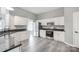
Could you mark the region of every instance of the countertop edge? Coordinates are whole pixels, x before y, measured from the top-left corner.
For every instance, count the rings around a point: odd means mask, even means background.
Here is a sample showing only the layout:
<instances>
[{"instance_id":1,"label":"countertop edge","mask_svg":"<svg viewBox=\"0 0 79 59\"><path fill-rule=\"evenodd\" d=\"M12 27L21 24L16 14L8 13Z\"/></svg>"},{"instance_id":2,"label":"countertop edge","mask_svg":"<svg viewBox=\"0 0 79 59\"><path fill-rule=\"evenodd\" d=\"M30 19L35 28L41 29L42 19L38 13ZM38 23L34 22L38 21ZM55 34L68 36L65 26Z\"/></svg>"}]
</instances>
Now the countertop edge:
<instances>
[{"instance_id":1,"label":"countertop edge","mask_svg":"<svg viewBox=\"0 0 79 59\"><path fill-rule=\"evenodd\" d=\"M21 46L23 44L19 44L11 48L7 49L4 51L1 52L7 52L11 50Z\"/></svg>"},{"instance_id":2,"label":"countertop edge","mask_svg":"<svg viewBox=\"0 0 79 59\"><path fill-rule=\"evenodd\" d=\"M65 32L65 30L63 29L42 29L44 28L40 29L41 30L48 30L57 31L61 31Z\"/></svg>"}]
</instances>

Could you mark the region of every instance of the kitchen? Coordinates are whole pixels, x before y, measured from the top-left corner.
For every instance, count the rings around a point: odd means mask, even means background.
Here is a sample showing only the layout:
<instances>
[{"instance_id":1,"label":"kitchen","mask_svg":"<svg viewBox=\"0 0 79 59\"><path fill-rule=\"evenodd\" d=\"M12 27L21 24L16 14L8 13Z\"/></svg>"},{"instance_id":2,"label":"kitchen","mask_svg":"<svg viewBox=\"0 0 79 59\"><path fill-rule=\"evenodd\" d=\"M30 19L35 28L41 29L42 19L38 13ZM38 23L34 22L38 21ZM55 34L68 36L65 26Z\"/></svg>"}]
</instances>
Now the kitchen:
<instances>
[{"instance_id":1,"label":"kitchen","mask_svg":"<svg viewBox=\"0 0 79 59\"><path fill-rule=\"evenodd\" d=\"M64 37L65 32L64 29L64 17L62 16L58 17L49 19L50 20L52 21L48 21L48 19L44 19L38 21L42 24L41 25L42 28L40 28L40 37L44 37L44 38L48 37L48 38L60 41L64 42L65 38ZM61 38L62 36L62 40ZM48 35L48 33L49 33L49 34Z\"/></svg>"},{"instance_id":2,"label":"kitchen","mask_svg":"<svg viewBox=\"0 0 79 59\"><path fill-rule=\"evenodd\" d=\"M7 8L1 7L0 9L1 13L0 22L0 49L1 53L2 51L5 52L29 52L27 51L32 52L58 52L56 51L60 52L64 52L79 51L79 47L78 32L78 28L77 24L78 26L79 8L77 7L73 8L69 7L13 7L13 9L9 8Z\"/></svg>"}]
</instances>

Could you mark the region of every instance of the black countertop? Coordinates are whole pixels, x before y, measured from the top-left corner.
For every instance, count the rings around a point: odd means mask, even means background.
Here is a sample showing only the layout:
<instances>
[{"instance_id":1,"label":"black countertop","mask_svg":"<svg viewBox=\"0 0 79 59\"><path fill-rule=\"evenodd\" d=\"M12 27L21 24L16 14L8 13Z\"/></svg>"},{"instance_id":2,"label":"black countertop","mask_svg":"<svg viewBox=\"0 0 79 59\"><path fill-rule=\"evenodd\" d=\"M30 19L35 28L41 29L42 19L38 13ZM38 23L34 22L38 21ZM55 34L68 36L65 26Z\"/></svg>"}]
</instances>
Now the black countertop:
<instances>
[{"instance_id":1,"label":"black countertop","mask_svg":"<svg viewBox=\"0 0 79 59\"><path fill-rule=\"evenodd\" d=\"M65 33L65 30L63 29L52 29L42 28L39 30L46 30L57 31L64 31Z\"/></svg>"},{"instance_id":2,"label":"black countertop","mask_svg":"<svg viewBox=\"0 0 79 59\"><path fill-rule=\"evenodd\" d=\"M9 32L10 34L21 31L26 31L26 29L10 29L12 30L8 30L0 31L0 37L8 34Z\"/></svg>"},{"instance_id":3,"label":"black countertop","mask_svg":"<svg viewBox=\"0 0 79 59\"><path fill-rule=\"evenodd\" d=\"M8 30L0 31L0 33L7 32L12 32L19 31L23 31L27 29L12 29Z\"/></svg>"}]
</instances>

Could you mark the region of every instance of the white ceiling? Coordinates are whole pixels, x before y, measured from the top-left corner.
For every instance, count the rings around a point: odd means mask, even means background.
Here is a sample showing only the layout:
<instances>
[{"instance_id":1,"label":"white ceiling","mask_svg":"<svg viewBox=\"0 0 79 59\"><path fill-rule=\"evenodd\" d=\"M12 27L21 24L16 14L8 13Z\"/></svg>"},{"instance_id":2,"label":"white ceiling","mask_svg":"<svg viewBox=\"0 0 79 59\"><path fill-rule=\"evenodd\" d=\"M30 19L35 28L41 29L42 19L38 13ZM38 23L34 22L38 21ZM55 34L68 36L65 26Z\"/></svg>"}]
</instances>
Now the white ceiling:
<instances>
[{"instance_id":1,"label":"white ceiling","mask_svg":"<svg viewBox=\"0 0 79 59\"><path fill-rule=\"evenodd\" d=\"M27 11L31 12L35 14L38 14L51 11L52 10L54 10L59 8L61 7L20 7L23 9Z\"/></svg>"}]
</instances>

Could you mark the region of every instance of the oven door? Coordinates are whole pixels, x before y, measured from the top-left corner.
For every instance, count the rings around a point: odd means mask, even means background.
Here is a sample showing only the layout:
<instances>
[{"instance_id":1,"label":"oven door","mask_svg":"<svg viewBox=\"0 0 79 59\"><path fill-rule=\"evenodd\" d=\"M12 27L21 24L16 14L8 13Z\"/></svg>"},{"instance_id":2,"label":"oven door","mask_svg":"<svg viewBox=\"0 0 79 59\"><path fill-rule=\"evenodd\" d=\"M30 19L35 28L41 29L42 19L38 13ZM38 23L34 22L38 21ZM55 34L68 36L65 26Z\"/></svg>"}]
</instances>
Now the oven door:
<instances>
[{"instance_id":1,"label":"oven door","mask_svg":"<svg viewBox=\"0 0 79 59\"><path fill-rule=\"evenodd\" d=\"M46 31L46 36L49 37L53 37L53 31Z\"/></svg>"}]
</instances>

